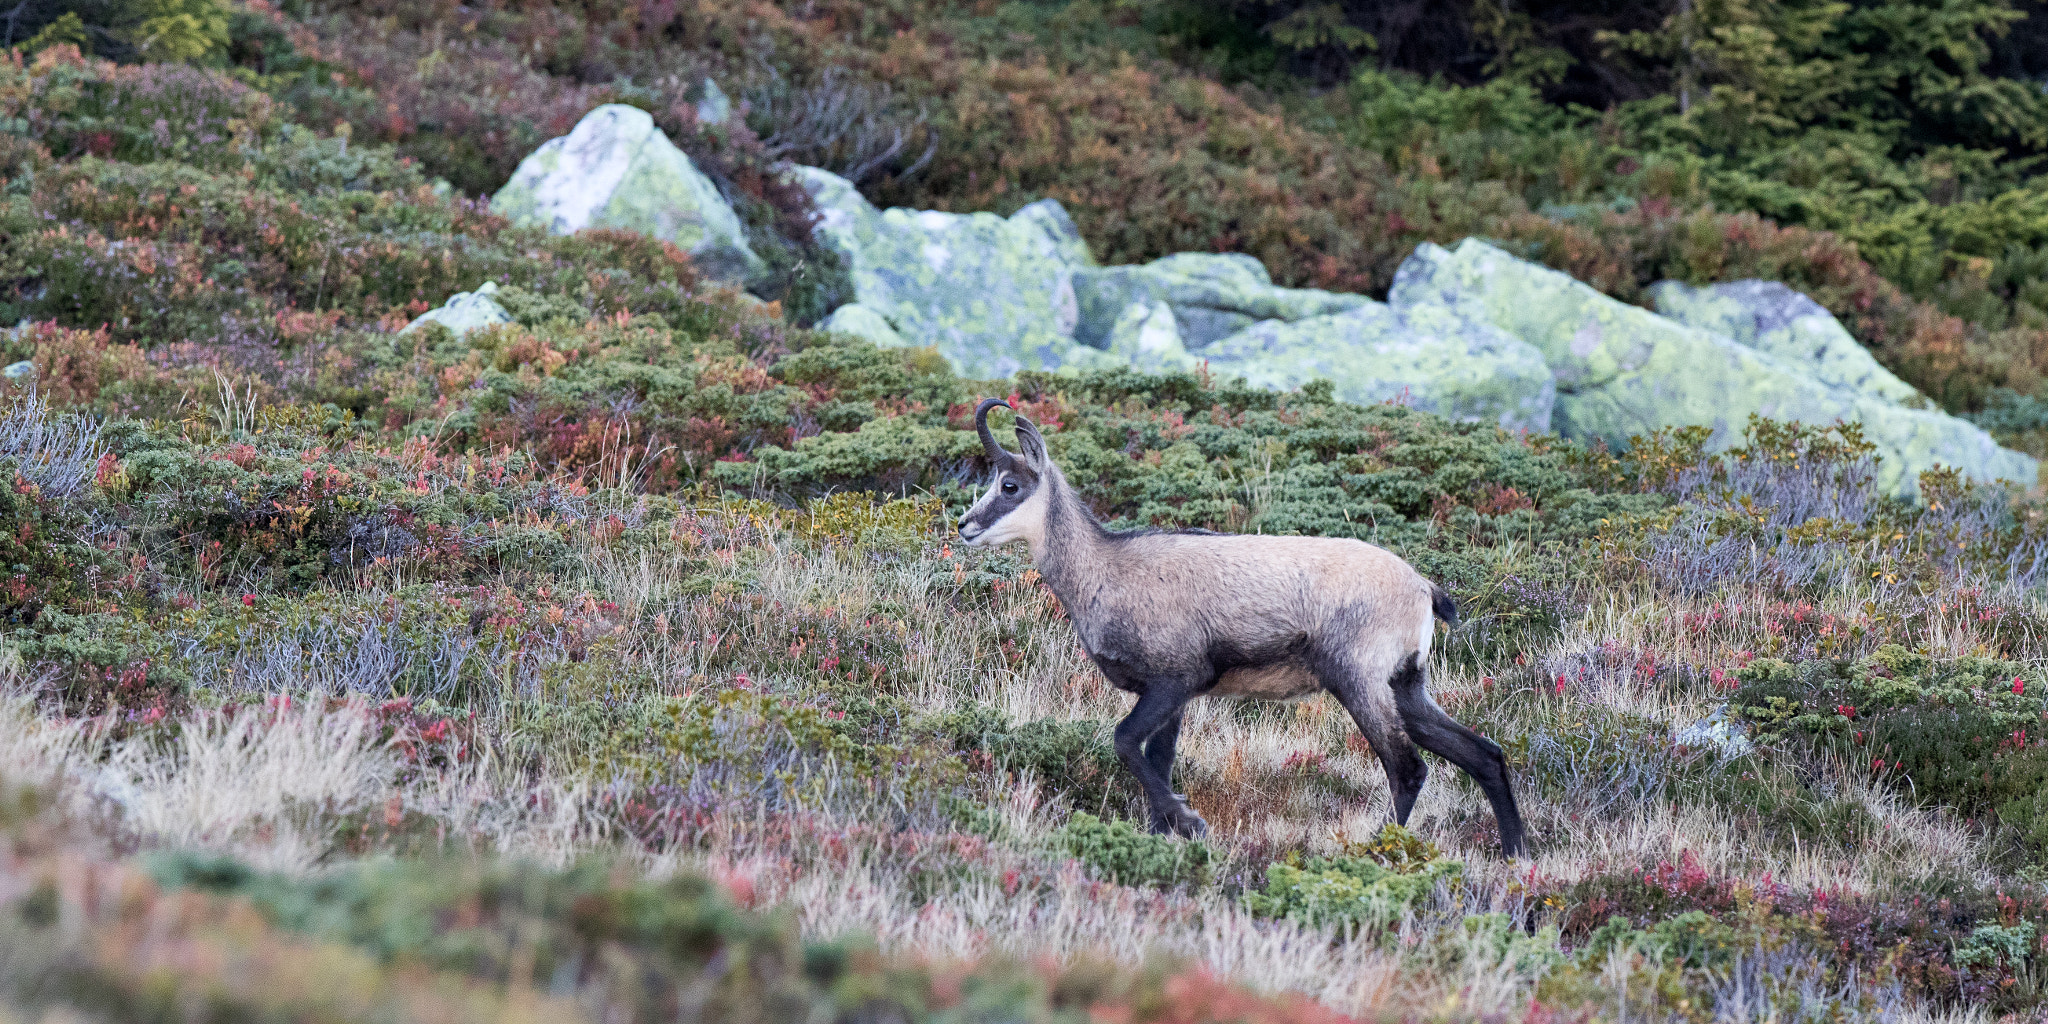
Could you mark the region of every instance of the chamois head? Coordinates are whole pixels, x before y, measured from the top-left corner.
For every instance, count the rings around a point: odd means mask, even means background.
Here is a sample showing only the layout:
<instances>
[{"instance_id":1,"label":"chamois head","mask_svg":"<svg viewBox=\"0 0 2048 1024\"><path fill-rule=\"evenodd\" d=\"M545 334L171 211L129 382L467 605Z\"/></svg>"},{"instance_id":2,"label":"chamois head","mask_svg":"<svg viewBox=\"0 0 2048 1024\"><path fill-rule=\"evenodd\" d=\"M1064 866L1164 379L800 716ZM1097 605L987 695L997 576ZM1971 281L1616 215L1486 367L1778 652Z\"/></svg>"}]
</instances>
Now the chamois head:
<instances>
[{"instance_id":1,"label":"chamois head","mask_svg":"<svg viewBox=\"0 0 2048 1024\"><path fill-rule=\"evenodd\" d=\"M1015 427L1020 453L1011 453L999 445L986 420L993 407L1011 408L1006 402L993 398L982 401L975 412L976 428L995 472L988 490L962 518L959 525L961 537L971 547L991 547L1022 539L1037 549L1044 537L1051 488L1046 479L1054 473L1043 438L1032 423L1020 414L1015 417Z\"/></svg>"}]
</instances>

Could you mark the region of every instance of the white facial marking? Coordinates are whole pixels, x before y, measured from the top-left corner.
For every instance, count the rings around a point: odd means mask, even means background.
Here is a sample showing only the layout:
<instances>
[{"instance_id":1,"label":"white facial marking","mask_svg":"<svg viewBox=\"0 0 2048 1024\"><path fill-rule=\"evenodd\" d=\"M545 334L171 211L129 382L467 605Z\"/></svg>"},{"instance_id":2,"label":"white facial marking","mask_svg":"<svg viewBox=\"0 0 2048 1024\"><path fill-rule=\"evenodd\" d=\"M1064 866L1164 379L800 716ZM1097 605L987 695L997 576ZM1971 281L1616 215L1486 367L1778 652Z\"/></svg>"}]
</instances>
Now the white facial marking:
<instances>
[{"instance_id":1,"label":"white facial marking","mask_svg":"<svg viewBox=\"0 0 2048 1024\"><path fill-rule=\"evenodd\" d=\"M989 488L962 520L962 539L971 547L995 547L1016 540L1023 540L1030 544L1035 554L1043 539L1046 504L1046 487L1038 486L1023 503L993 523L986 523L978 532L967 533L968 524L1001 496L1004 482L1013 481L1020 487L1029 486L1026 481L1010 473L998 473Z\"/></svg>"}]
</instances>

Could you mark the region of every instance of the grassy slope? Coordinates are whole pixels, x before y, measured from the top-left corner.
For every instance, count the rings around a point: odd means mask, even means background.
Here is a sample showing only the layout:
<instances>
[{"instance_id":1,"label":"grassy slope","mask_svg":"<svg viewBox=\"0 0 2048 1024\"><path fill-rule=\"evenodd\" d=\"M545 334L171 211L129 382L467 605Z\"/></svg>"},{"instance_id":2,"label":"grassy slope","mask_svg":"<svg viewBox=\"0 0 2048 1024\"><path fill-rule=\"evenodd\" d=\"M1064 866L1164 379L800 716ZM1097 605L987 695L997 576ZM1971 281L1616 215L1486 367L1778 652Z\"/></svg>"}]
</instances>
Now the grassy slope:
<instances>
[{"instance_id":1,"label":"grassy slope","mask_svg":"<svg viewBox=\"0 0 2048 1024\"><path fill-rule=\"evenodd\" d=\"M1412 823L1441 853L1383 834L1385 783L1333 703L1198 706L1189 715L1180 782L1217 829L1204 854L1074 819L1133 809L1102 732L1122 711L1018 554L953 551L943 529L981 468L962 414L995 385L957 380L926 353L880 352L791 328L730 295L696 289L674 253L632 238L529 236L431 188L387 149L299 130L259 92L219 75L160 65L121 69L53 53L6 72L5 280L30 328L9 338L59 410L17 405L0 427L18 481L0 508L14 686L0 738L0 775L48 801L9 813L8 948L0 976L22 1013L103 990L138 994L84 1009L123 1020L181 1005L354 1020L389 1005L546 1014L529 984L592 1014L664 1015L631 978L696 978L740 956L755 969L717 999L790 998L854 1016L869 999L997 1017L1011 1009L1171 1020L1303 1015L1243 988L1362 1016L1707 1015L1758 989L1817 1014L2036 1012L2043 903L2039 722L2048 678L2036 586L2045 528L2035 507L1929 480L1925 509L1866 502L1854 439L1761 427L1739 460L1703 466L1688 436L1657 438L1622 460L1566 444L1193 378L1118 374L1009 382L1092 503L1123 521L1360 536L1386 543L1453 587L1472 614L1432 670L1440 702L1511 749L1538 853L1512 866L1492 857L1492 821L1468 782L1439 770ZM488 276L505 282L521 324L464 339L390 333L414 307ZM1762 751L1727 760L1674 734L1731 699L1754 719ZM307 983L236 994L233 957L268 957ZM154 128L174 114L217 141L188 146ZM881 955L831 951L848 934L879 942ZM63 408L106 415L95 442Z\"/></svg>"}]
</instances>

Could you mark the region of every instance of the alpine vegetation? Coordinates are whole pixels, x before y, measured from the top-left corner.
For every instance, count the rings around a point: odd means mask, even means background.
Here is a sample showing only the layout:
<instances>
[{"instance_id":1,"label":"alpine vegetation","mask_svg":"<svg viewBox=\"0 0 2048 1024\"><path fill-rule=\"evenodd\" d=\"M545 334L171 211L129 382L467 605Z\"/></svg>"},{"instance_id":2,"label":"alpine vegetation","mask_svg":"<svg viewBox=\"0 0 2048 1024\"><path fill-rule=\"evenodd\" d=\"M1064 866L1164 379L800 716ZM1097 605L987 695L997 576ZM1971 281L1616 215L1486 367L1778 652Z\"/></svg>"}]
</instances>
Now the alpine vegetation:
<instances>
[{"instance_id":1,"label":"alpine vegetation","mask_svg":"<svg viewBox=\"0 0 2048 1024\"><path fill-rule=\"evenodd\" d=\"M1186 705L1196 697L1211 695L1285 701L1327 690L1334 695L1372 746L1389 778L1396 823L1405 825L1428 772L1417 746L1441 755L1476 779L1493 807L1504 855L1524 852L1524 831L1500 747L1450 718L1427 694L1425 663L1438 619L1455 626L1458 610L1449 596L1392 553L1357 539L1216 534L1207 530L1117 532L1105 529L1068 484L1031 420L1016 416L1017 454L1001 448L986 420L1001 399L984 399L975 410L975 426L995 473L988 490L960 520L960 534L970 546L990 547L1023 540L1042 576L1070 617L1081 644L1112 684L1138 698L1114 733L1116 755L1144 788L1152 830L1200 837L1208 825L1171 787L1170 777Z\"/></svg>"},{"instance_id":2,"label":"alpine vegetation","mask_svg":"<svg viewBox=\"0 0 2048 1024\"><path fill-rule=\"evenodd\" d=\"M2029 0L1920 0L1386 5L1354 0L734 0L389 4L383 0L27 0L0 32L0 431L0 1024L167 1021L1048 1024L1784 1022L2038 1024L2048 1012L2048 505L2033 468L2048 446L2048 13ZM1466 765L1421 785L1432 749Z\"/></svg>"}]
</instances>

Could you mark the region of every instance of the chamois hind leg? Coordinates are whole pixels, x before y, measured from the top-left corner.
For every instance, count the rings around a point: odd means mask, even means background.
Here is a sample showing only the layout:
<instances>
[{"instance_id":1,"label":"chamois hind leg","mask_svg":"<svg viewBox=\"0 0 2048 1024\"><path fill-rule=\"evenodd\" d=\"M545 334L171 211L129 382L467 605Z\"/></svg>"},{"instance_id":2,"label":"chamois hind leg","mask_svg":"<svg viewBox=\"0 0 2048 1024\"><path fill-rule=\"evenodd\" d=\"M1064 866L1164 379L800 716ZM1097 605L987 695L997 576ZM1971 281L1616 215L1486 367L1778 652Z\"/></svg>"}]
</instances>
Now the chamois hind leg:
<instances>
[{"instance_id":1,"label":"chamois hind leg","mask_svg":"<svg viewBox=\"0 0 2048 1024\"><path fill-rule=\"evenodd\" d=\"M1526 851L1525 831L1509 779L1504 753L1499 745L1450 718L1427 694L1425 673L1419 653L1410 655L1391 679L1391 690L1407 733L1424 748L1447 759L1472 777L1489 799L1497 820L1503 854L1511 858Z\"/></svg>"},{"instance_id":2,"label":"chamois hind leg","mask_svg":"<svg viewBox=\"0 0 2048 1024\"><path fill-rule=\"evenodd\" d=\"M1158 833L1171 832L1186 836L1200 836L1206 832L1206 822L1171 791L1165 776L1146 755L1145 744L1172 723L1176 723L1194 688L1167 681L1157 681L1146 687L1131 711L1114 731L1114 747L1122 763L1138 780L1147 797L1151 830Z\"/></svg>"},{"instance_id":3,"label":"chamois hind leg","mask_svg":"<svg viewBox=\"0 0 2048 1024\"><path fill-rule=\"evenodd\" d=\"M1169 790L1172 791L1172 768L1175 760L1177 740L1185 710L1175 712L1144 745L1145 758L1166 782ZM1180 794L1175 793L1176 798L1185 800Z\"/></svg>"},{"instance_id":4,"label":"chamois hind leg","mask_svg":"<svg viewBox=\"0 0 2048 1024\"><path fill-rule=\"evenodd\" d=\"M1401 727L1398 711L1386 687L1390 667L1381 658L1344 656L1330 659L1317 673L1325 686L1343 705L1382 763L1389 780L1395 822L1405 826L1413 806L1428 776L1428 767L1414 743Z\"/></svg>"}]
</instances>

